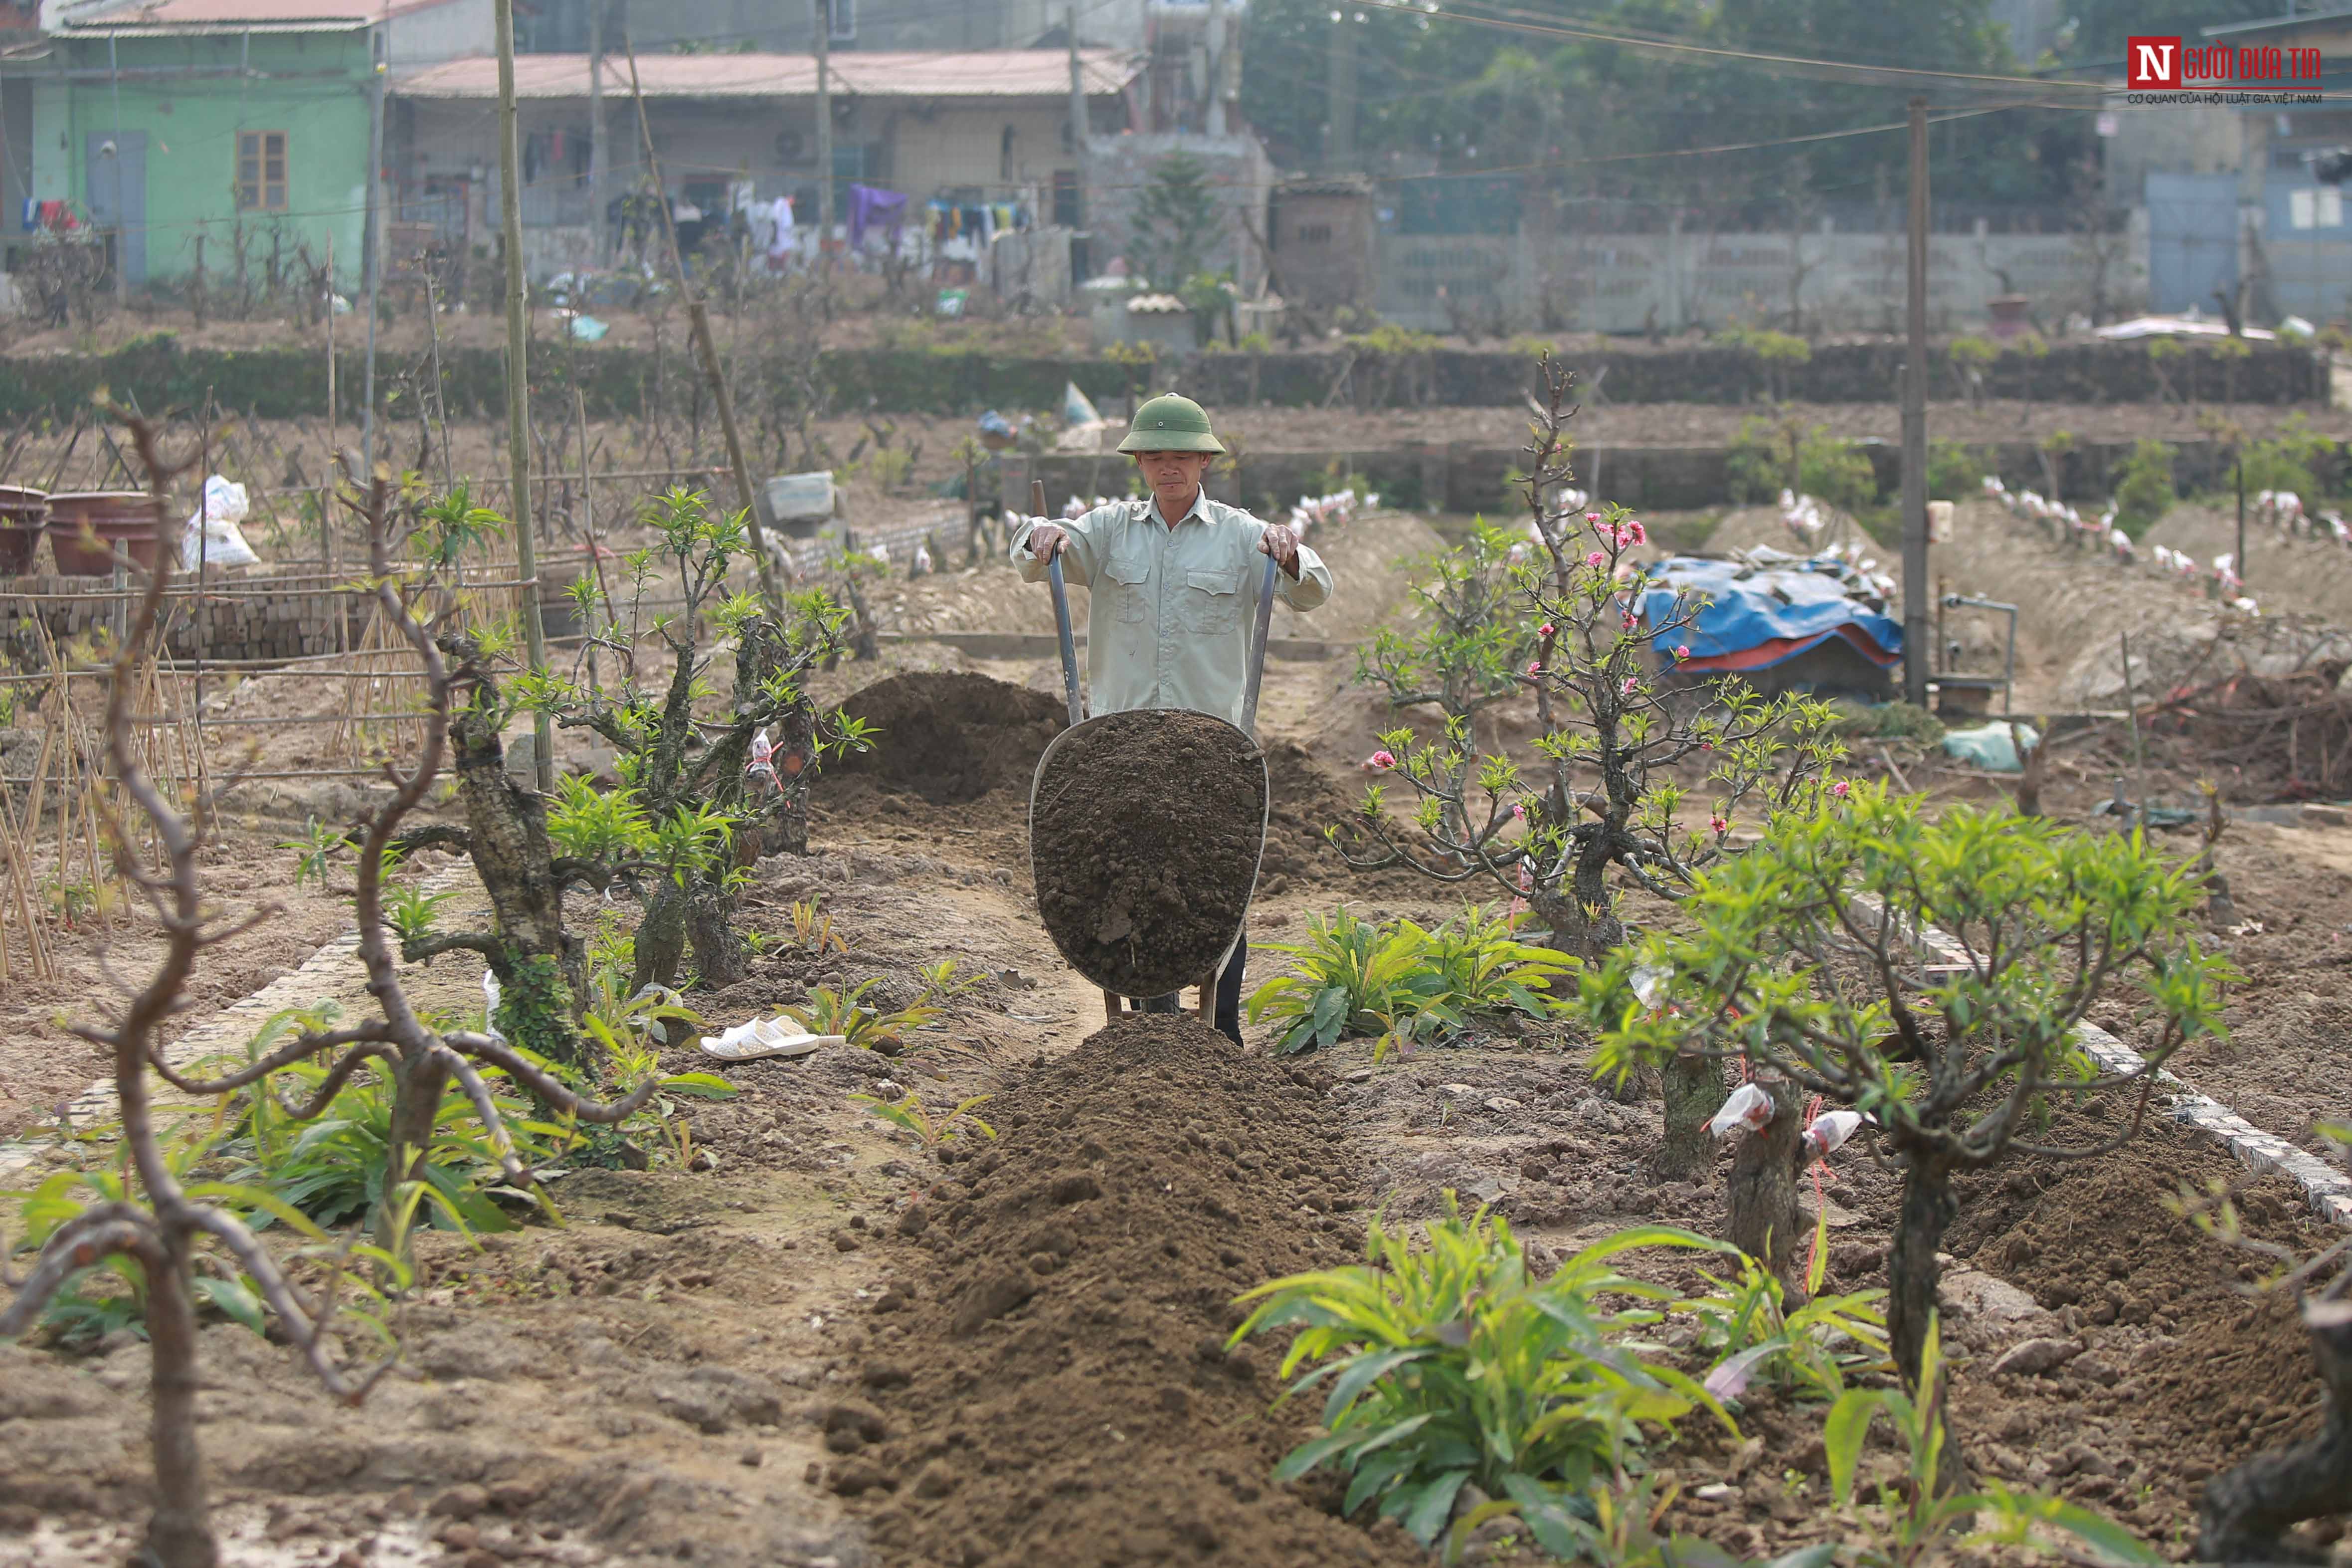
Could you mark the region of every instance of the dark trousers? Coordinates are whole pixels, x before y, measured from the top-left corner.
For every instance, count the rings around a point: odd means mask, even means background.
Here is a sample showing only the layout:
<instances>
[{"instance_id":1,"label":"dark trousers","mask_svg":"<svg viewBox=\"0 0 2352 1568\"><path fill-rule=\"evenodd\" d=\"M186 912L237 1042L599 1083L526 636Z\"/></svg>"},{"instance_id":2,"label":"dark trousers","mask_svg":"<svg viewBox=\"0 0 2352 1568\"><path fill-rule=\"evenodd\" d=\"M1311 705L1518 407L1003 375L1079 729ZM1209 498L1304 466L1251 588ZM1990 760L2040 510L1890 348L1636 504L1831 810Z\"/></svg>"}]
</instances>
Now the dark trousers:
<instances>
[{"instance_id":1,"label":"dark trousers","mask_svg":"<svg viewBox=\"0 0 2352 1568\"><path fill-rule=\"evenodd\" d=\"M1245 932L1239 938L1218 979L1213 1008L1214 1027L1239 1046L1242 1042L1240 1031L1240 1001L1248 949ZM1174 1013L1182 1010L1178 992L1145 1000L1142 1005L1145 1012Z\"/></svg>"}]
</instances>

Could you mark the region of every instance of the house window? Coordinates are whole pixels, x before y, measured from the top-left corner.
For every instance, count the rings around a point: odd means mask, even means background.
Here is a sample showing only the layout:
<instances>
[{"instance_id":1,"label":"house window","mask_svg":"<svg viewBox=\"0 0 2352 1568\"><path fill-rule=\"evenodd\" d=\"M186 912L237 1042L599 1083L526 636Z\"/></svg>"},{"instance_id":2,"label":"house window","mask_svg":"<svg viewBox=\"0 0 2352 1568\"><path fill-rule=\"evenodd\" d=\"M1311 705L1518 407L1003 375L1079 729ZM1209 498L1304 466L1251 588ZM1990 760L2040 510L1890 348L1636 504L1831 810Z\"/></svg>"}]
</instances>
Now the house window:
<instances>
[{"instance_id":1,"label":"house window","mask_svg":"<svg viewBox=\"0 0 2352 1568\"><path fill-rule=\"evenodd\" d=\"M288 206L288 135L282 131L238 131L237 135L236 204L239 210L282 211Z\"/></svg>"},{"instance_id":2,"label":"house window","mask_svg":"<svg viewBox=\"0 0 2352 1568\"><path fill-rule=\"evenodd\" d=\"M2290 222L2293 229L2301 230L2323 227L2339 227L2343 225L2343 193L2338 187L2324 186L2308 189L2298 189L2290 193Z\"/></svg>"},{"instance_id":3,"label":"house window","mask_svg":"<svg viewBox=\"0 0 2352 1568\"><path fill-rule=\"evenodd\" d=\"M1013 125L1008 124L1003 128L1000 145L1000 181L1011 183L1014 177L1014 147L1016 133Z\"/></svg>"},{"instance_id":4,"label":"house window","mask_svg":"<svg viewBox=\"0 0 2352 1568\"><path fill-rule=\"evenodd\" d=\"M1314 244L1329 244L1333 236L1333 227L1329 223L1301 225L1297 232L1297 237L1302 243Z\"/></svg>"}]
</instances>

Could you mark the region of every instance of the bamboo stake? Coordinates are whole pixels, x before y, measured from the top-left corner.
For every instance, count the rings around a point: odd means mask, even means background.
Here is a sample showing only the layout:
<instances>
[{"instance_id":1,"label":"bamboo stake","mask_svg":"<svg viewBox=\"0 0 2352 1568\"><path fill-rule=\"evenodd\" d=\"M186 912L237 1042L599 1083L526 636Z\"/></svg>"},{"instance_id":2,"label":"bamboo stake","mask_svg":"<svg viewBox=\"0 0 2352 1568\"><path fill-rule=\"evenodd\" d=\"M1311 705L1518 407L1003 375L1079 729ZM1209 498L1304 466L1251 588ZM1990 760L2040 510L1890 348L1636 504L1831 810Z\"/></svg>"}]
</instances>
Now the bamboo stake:
<instances>
[{"instance_id":1,"label":"bamboo stake","mask_svg":"<svg viewBox=\"0 0 2352 1568\"><path fill-rule=\"evenodd\" d=\"M520 166L516 120L513 0L493 0L499 77L502 228L505 250L509 448L514 501L512 528L522 578L537 578L536 546L530 517L530 430L528 413L527 302L520 212ZM533 715L535 782L541 794L553 794L552 722L543 706ZM522 609L529 666L536 675L547 669L544 627L535 586Z\"/></svg>"},{"instance_id":2,"label":"bamboo stake","mask_svg":"<svg viewBox=\"0 0 2352 1568\"><path fill-rule=\"evenodd\" d=\"M782 603L776 583L728 388L711 337L706 307L689 282L664 189L637 72L634 46L624 37L630 64L632 88L646 159L656 187L656 204L660 207L677 287L688 304L693 343L717 408L732 469L745 511L746 524L762 599L772 613L782 616Z\"/></svg>"}]
</instances>

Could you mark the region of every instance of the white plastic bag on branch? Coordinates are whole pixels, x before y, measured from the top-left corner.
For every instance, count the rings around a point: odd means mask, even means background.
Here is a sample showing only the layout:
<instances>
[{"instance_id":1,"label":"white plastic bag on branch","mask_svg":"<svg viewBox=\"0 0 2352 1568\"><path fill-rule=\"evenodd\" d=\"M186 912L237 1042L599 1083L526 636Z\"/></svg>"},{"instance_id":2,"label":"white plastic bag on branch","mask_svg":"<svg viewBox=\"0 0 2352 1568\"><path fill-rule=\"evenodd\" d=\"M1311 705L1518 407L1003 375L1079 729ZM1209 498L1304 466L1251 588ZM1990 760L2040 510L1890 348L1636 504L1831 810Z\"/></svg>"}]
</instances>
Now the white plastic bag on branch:
<instances>
[{"instance_id":1,"label":"white plastic bag on branch","mask_svg":"<svg viewBox=\"0 0 2352 1568\"><path fill-rule=\"evenodd\" d=\"M215 474L205 482L201 511L189 518L184 530L181 550L183 570L196 571L202 567L239 567L257 564L260 558L252 550L237 525L247 516L248 503L246 487Z\"/></svg>"},{"instance_id":2,"label":"white plastic bag on branch","mask_svg":"<svg viewBox=\"0 0 2352 1568\"><path fill-rule=\"evenodd\" d=\"M1829 1112L1817 1118L1807 1129L1802 1138L1808 1158L1821 1158L1834 1151L1850 1139L1862 1124L1862 1114L1850 1109Z\"/></svg>"},{"instance_id":3,"label":"white plastic bag on branch","mask_svg":"<svg viewBox=\"0 0 2352 1568\"><path fill-rule=\"evenodd\" d=\"M1771 1121L1775 1108L1771 1095L1759 1084L1749 1082L1742 1084L1730 1094L1706 1126L1708 1133L1717 1139L1727 1138L1741 1130L1759 1131Z\"/></svg>"}]
</instances>

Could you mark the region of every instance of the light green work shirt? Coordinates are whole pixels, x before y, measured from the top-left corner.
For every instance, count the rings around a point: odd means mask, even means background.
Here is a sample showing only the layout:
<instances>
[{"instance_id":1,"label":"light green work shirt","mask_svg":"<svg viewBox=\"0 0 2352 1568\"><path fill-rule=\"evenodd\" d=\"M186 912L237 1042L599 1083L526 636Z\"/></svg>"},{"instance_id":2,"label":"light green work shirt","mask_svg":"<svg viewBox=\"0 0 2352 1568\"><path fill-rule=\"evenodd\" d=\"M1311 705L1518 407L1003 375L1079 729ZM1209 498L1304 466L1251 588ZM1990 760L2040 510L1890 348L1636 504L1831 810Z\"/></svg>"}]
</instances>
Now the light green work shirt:
<instances>
[{"instance_id":1,"label":"light green work shirt","mask_svg":"<svg viewBox=\"0 0 2352 1568\"><path fill-rule=\"evenodd\" d=\"M1164 525L1151 498L1114 502L1070 521L1051 518L1069 535L1062 555L1066 581L1090 587L1087 663L1091 715L1140 708L1181 708L1212 714L1238 725L1265 557L1257 549L1267 526L1240 509L1203 496L1173 528ZM1276 595L1297 611L1310 611L1328 599L1333 580L1318 553L1301 544L1297 581L1276 568ZM1015 532L1009 553L1027 582L1045 581L1049 568L1026 549L1033 521Z\"/></svg>"}]
</instances>

